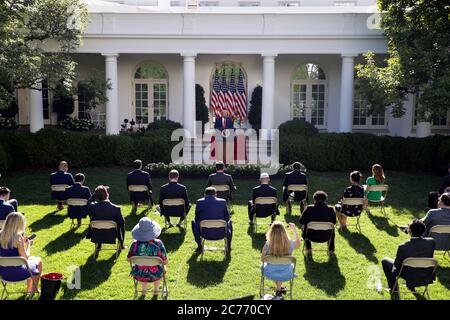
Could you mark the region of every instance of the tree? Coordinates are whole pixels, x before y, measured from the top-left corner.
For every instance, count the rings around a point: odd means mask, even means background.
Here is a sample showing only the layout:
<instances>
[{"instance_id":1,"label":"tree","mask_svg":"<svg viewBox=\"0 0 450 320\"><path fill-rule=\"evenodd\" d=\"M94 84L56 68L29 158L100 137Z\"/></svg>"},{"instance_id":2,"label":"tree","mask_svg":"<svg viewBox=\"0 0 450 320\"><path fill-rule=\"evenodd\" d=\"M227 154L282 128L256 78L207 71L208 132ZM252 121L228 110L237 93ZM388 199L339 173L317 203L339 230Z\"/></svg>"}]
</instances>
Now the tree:
<instances>
[{"instance_id":1,"label":"tree","mask_svg":"<svg viewBox=\"0 0 450 320\"><path fill-rule=\"evenodd\" d=\"M99 105L105 104L108 101L106 93L113 87L110 80L106 80L104 74L98 70L94 69L90 73L86 80L79 80L76 92L79 95L83 95L88 108L91 109L95 109Z\"/></svg>"},{"instance_id":2,"label":"tree","mask_svg":"<svg viewBox=\"0 0 450 320\"><path fill-rule=\"evenodd\" d=\"M56 87L53 99L53 111L57 113L58 117L58 122L66 119L68 115L73 113L74 111L73 96L71 90L67 89L67 88L61 81Z\"/></svg>"},{"instance_id":3,"label":"tree","mask_svg":"<svg viewBox=\"0 0 450 320\"><path fill-rule=\"evenodd\" d=\"M203 125L208 122L209 118L209 113L208 108L206 104L205 95L204 97L205 92L202 86L198 84L197 83L195 87L196 91L196 121L201 121Z\"/></svg>"},{"instance_id":4,"label":"tree","mask_svg":"<svg viewBox=\"0 0 450 320\"><path fill-rule=\"evenodd\" d=\"M253 129L257 130L261 129L261 124L262 102L262 87L258 85L253 91L251 97L249 111L248 115L248 119L253 128Z\"/></svg>"},{"instance_id":5,"label":"tree","mask_svg":"<svg viewBox=\"0 0 450 320\"><path fill-rule=\"evenodd\" d=\"M75 63L71 54L80 45L82 33L87 20L87 10L82 0L1 0L0 5L0 67L1 83L7 83L14 88L36 88L36 83L42 79L52 79L56 81L49 81L49 85L59 83L58 79L64 79L64 85L69 88L74 78ZM0 101L5 100L5 87L0 85ZM51 51L44 48L51 48Z\"/></svg>"},{"instance_id":6,"label":"tree","mask_svg":"<svg viewBox=\"0 0 450 320\"><path fill-rule=\"evenodd\" d=\"M450 41L449 22L450 6L439 0L379 0L378 5L381 12L381 26L384 30L388 46L389 58L384 61L384 65L376 65L372 53L365 54L366 64L356 66L357 76L361 84L360 93L372 106L373 110L383 111L390 104L393 108L393 115L397 117L402 116L404 111L402 102L408 93L418 94L417 117L419 121L428 121L446 114L448 110L450 97Z\"/></svg>"}]
</instances>

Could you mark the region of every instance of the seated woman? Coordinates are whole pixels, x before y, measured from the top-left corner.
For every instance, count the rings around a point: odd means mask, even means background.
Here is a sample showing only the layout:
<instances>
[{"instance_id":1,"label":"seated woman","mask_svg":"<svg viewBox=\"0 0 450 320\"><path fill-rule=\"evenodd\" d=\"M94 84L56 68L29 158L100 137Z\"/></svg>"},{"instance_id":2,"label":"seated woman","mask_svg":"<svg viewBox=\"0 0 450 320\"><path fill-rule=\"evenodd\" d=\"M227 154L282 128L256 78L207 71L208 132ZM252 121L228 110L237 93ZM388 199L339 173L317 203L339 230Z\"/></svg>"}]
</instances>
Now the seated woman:
<instances>
[{"instance_id":1,"label":"seated woman","mask_svg":"<svg viewBox=\"0 0 450 320\"><path fill-rule=\"evenodd\" d=\"M161 240L157 239L161 232L161 228L159 224L147 217L143 217L139 222L132 230L132 235L135 240L130 247L128 255L128 261L135 256L152 256L161 258L163 262L164 266L163 268L159 266L155 267L139 266L133 266L130 275L138 281L142 283L142 293L145 295L147 291L147 286L148 282L153 282L154 286L153 293L154 296L158 295L159 291L160 281L162 277L167 271L166 266L168 261L167 257L167 253L163 243Z\"/></svg>"},{"instance_id":2,"label":"seated woman","mask_svg":"<svg viewBox=\"0 0 450 320\"><path fill-rule=\"evenodd\" d=\"M295 224L289 222L289 227L293 232L296 240L291 240L286 229L282 223L278 221L274 221L266 235L266 242L262 250L262 254L261 261L263 261L264 257L269 256L280 257L292 255L294 249L300 248L300 239L296 230ZM263 267L264 276L269 279L275 281L276 285L276 295L280 297L286 292L286 288L281 284L293 278L294 266L292 265L278 264L264 263Z\"/></svg>"},{"instance_id":3,"label":"seated woman","mask_svg":"<svg viewBox=\"0 0 450 320\"><path fill-rule=\"evenodd\" d=\"M25 266L15 267L0 267L0 277L6 281L22 281L27 279L27 291L32 294L36 293L42 269L42 263L41 258L30 256L30 252L32 241L23 235L26 228L26 221L24 215L20 213L15 212L8 215L3 228L0 233L0 257L22 257L26 259L33 278L29 278L30 274ZM33 279L36 286L33 285Z\"/></svg>"},{"instance_id":4,"label":"seated woman","mask_svg":"<svg viewBox=\"0 0 450 320\"><path fill-rule=\"evenodd\" d=\"M362 213L363 207L362 205L341 205L339 202L335 207L338 219L340 224L340 228L345 228L347 223L347 217L354 217L359 215ZM362 177L362 174L358 171L354 171L350 173L350 179L351 185L344 190L343 198L364 198L364 188L359 184Z\"/></svg>"},{"instance_id":5,"label":"seated woman","mask_svg":"<svg viewBox=\"0 0 450 320\"><path fill-rule=\"evenodd\" d=\"M385 176L384 171L381 165L377 164L376 164L372 166L372 176L368 177L366 181L366 185L368 186L377 185L383 185L385 182ZM380 201L382 197L382 192L380 191L369 191L366 196L367 200L372 201Z\"/></svg>"}]
</instances>

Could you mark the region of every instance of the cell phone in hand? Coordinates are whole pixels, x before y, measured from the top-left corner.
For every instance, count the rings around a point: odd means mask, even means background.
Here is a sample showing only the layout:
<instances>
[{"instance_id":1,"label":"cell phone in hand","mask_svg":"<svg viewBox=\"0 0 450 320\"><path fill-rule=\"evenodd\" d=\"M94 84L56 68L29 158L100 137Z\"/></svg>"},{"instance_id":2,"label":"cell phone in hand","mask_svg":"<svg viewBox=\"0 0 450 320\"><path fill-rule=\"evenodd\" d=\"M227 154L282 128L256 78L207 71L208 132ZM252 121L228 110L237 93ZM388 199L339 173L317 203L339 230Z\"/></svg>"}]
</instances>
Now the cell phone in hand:
<instances>
[{"instance_id":1,"label":"cell phone in hand","mask_svg":"<svg viewBox=\"0 0 450 320\"><path fill-rule=\"evenodd\" d=\"M32 235L28 237L28 241L29 239L30 241L36 238L36 234L32 234Z\"/></svg>"}]
</instances>

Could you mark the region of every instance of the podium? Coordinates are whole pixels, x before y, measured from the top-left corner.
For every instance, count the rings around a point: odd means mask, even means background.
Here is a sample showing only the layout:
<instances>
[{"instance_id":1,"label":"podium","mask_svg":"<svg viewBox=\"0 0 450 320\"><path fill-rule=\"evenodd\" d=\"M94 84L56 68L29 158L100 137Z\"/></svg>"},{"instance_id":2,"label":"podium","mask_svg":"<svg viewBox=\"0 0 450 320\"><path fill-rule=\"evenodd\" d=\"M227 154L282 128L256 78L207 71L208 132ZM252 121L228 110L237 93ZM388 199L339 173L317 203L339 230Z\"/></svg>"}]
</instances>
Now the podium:
<instances>
[{"instance_id":1,"label":"podium","mask_svg":"<svg viewBox=\"0 0 450 320\"><path fill-rule=\"evenodd\" d=\"M245 164L248 159L247 150L247 145L248 143L247 138L244 133L238 132L236 133L237 130L233 129L225 129L220 132L220 134L217 133L211 137L211 146L210 159L216 161L222 161L226 164Z\"/></svg>"}]
</instances>

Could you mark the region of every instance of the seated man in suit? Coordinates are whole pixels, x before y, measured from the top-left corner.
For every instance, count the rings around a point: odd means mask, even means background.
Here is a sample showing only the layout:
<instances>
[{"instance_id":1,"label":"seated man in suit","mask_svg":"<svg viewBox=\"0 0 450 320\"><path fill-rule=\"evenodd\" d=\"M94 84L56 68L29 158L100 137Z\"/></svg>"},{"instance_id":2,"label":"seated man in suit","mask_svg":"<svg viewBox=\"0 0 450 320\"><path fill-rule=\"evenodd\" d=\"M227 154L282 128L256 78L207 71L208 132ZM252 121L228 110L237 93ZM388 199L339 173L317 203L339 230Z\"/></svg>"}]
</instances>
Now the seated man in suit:
<instances>
[{"instance_id":1,"label":"seated man in suit","mask_svg":"<svg viewBox=\"0 0 450 320\"><path fill-rule=\"evenodd\" d=\"M217 196L228 201L231 201L232 197L232 193L236 190L232 176L228 174L224 173L224 163L221 161L217 161L215 167L216 165L216 173L210 174L208 178L206 187L209 187L215 185L228 185L229 187L230 192L217 192Z\"/></svg>"},{"instance_id":2,"label":"seated man in suit","mask_svg":"<svg viewBox=\"0 0 450 320\"><path fill-rule=\"evenodd\" d=\"M228 241L228 253L231 249L232 231L232 224L225 200L216 197L216 190L212 187L207 187L205 190L205 197L197 200L195 214L195 218L192 222L192 229L195 240L198 246L195 252L200 253L203 249L201 243L200 222L204 220L225 220L228 224L227 243ZM220 229L213 229L205 230L205 236L209 239L218 239L223 237L224 233L223 227Z\"/></svg>"},{"instance_id":3,"label":"seated man in suit","mask_svg":"<svg viewBox=\"0 0 450 320\"><path fill-rule=\"evenodd\" d=\"M260 185L252 189L252 199L248 203L248 208L249 224L251 225L255 224L253 222L256 211L255 210L255 199L259 197L273 197L277 198L277 191L275 187L270 186L270 176L266 173L261 173L260 178ZM265 217L272 216L272 223L275 219L274 213L279 214L277 204L258 204L258 217Z\"/></svg>"},{"instance_id":4,"label":"seated man in suit","mask_svg":"<svg viewBox=\"0 0 450 320\"><path fill-rule=\"evenodd\" d=\"M150 209L153 204L151 194L152 196L152 185L149 173L142 170L143 165L141 160L135 160L133 163L134 170L127 175L127 190L130 185L142 185L147 186L148 190L147 192L135 192L131 191L129 192L130 200L133 204L132 210L135 212L140 202L141 203L148 203L148 206Z\"/></svg>"},{"instance_id":5,"label":"seated man in suit","mask_svg":"<svg viewBox=\"0 0 450 320\"><path fill-rule=\"evenodd\" d=\"M92 194L89 187L83 185L85 181L85 175L81 173L77 173L74 178L75 183L70 187L66 189L65 194L65 199L80 199L91 200ZM82 219L87 217L88 213L88 206L74 206L68 205L68 215L70 219L77 219L77 227L81 226Z\"/></svg>"},{"instance_id":6,"label":"seated man in suit","mask_svg":"<svg viewBox=\"0 0 450 320\"><path fill-rule=\"evenodd\" d=\"M177 227L181 226L182 221L184 220L191 207L188 198L187 190L185 186L178 183L179 177L179 172L176 170L171 170L169 173L169 183L168 183L160 187L159 206L161 215L165 216L166 221L172 226L173 226L170 221L170 216L180 217ZM164 206L162 202L166 199L175 199L180 198L185 201L185 207L181 206Z\"/></svg>"},{"instance_id":7,"label":"seated man in suit","mask_svg":"<svg viewBox=\"0 0 450 320\"><path fill-rule=\"evenodd\" d=\"M97 234L93 236L91 228L89 228L86 238L91 239L92 242L115 243L116 237L120 242L122 249L126 248L123 244L125 235L125 229L124 220L121 212L121 208L110 202L108 190L109 187L100 185L94 191L96 201L88 205L89 215L91 221L102 220L108 220L116 222L118 229L113 232L110 230L102 230Z\"/></svg>"},{"instance_id":8,"label":"seated man in suit","mask_svg":"<svg viewBox=\"0 0 450 320\"><path fill-rule=\"evenodd\" d=\"M293 201L298 202L302 201L307 198L307 193L304 191L297 191L292 194L288 194L288 186L297 184L300 185L307 185L307 178L305 173L301 172L302 166L300 162L294 162L292 166L293 171L286 173L284 177L283 184L283 202L285 202L287 207L287 211L290 215L291 211L291 204L288 200L291 198ZM303 203L301 209L303 211Z\"/></svg>"},{"instance_id":9,"label":"seated man in suit","mask_svg":"<svg viewBox=\"0 0 450 320\"><path fill-rule=\"evenodd\" d=\"M415 219L408 225L408 232L412 239L402 244L398 248L395 260L388 258L382 258L382 266L392 295L394 289L395 281L405 259L411 257L420 257L433 258L435 247L435 241L431 238L424 238L423 235L426 229L425 225L421 220ZM416 286L418 286L428 279L429 271L428 269L418 270L407 270L402 271L402 276L407 282L407 287L414 292Z\"/></svg>"},{"instance_id":10,"label":"seated man in suit","mask_svg":"<svg viewBox=\"0 0 450 320\"><path fill-rule=\"evenodd\" d=\"M16 199L10 199L10 195L11 191L6 187L1 186L3 187L0 187L0 220L6 220L6 218L10 213L19 211L18 210L18 203Z\"/></svg>"},{"instance_id":11,"label":"seated man in suit","mask_svg":"<svg viewBox=\"0 0 450 320\"><path fill-rule=\"evenodd\" d=\"M299 222L302 228L302 235L304 239L305 239L307 231L308 231L308 238L310 240L305 240L307 251L310 256L311 252L311 241L316 242L323 242L330 238L329 250L330 254L333 254L335 249L335 243L334 245L335 236L334 232L331 232L331 240L330 237L330 231L307 230L308 223L313 222L330 222L336 225L336 215L333 208L329 207L326 202L328 195L323 191L316 191L313 196L314 201L314 205L308 205L302 214L300 218Z\"/></svg>"},{"instance_id":12,"label":"seated man in suit","mask_svg":"<svg viewBox=\"0 0 450 320\"><path fill-rule=\"evenodd\" d=\"M433 227L437 225L450 225L450 194L444 192L439 198L438 204L438 208L436 209L429 210L425 217L421 221L425 224L426 228L425 235L430 237L430 232ZM438 234L436 233L432 235L435 239L437 246L440 247L440 244L446 244L450 242L450 238L448 234Z\"/></svg>"},{"instance_id":13,"label":"seated man in suit","mask_svg":"<svg viewBox=\"0 0 450 320\"><path fill-rule=\"evenodd\" d=\"M73 175L68 172L68 163L65 161L61 161L58 166L58 170L50 175L50 185L65 185L72 186L74 183ZM63 202L65 199L65 191L52 191L51 198L52 196L52 200L58 200L57 209L61 211L64 207Z\"/></svg>"}]
</instances>

